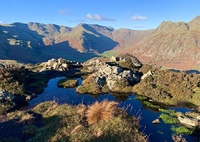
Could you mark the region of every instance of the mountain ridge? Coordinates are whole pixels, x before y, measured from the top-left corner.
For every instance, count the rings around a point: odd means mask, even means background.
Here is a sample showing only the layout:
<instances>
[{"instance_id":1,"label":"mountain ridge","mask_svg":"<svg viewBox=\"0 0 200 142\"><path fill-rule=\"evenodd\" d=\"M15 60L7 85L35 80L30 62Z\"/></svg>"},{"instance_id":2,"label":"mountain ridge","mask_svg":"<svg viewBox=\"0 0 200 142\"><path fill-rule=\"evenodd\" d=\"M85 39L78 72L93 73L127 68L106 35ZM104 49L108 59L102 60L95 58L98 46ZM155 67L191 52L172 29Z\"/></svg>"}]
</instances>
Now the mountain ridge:
<instances>
[{"instance_id":1,"label":"mountain ridge","mask_svg":"<svg viewBox=\"0 0 200 142\"><path fill-rule=\"evenodd\" d=\"M111 52L111 55L115 54L128 53L132 54L145 63L171 68L184 70L191 69L200 69L200 15L187 23L182 21L181 22L163 21L156 29L150 30L134 30L122 28L120 29L115 29L111 27L103 26L96 24L91 24L81 23L74 27L61 26L54 24L45 24L34 22L25 23L0 24L0 59L12 59L24 62L30 62L35 63L44 61L49 59L62 57L70 60L81 61L85 61L91 58L99 55L105 52Z\"/></svg>"},{"instance_id":2,"label":"mountain ridge","mask_svg":"<svg viewBox=\"0 0 200 142\"><path fill-rule=\"evenodd\" d=\"M0 52L1 50L0 59L13 59L26 62L40 62L46 60L50 58L58 58L59 55L64 58L71 59L79 61L83 61L95 56L98 56L99 53L103 53L104 51L111 50L118 47L122 48L126 46L126 41L125 43L124 38L122 42L119 35L127 36L127 34L135 32L140 37L137 38L137 42L142 39L146 36L152 32L150 31L139 31L127 30L123 29L117 30L111 27L102 26L97 24L89 24L81 23L74 27L61 26L54 24L45 24L34 22L24 23L16 22L16 23L0 25ZM133 43L129 38L129 44Z\"/></svg>"},{"instance_id":3,"label":"mountain ridge","mask_svg":"<svg viewBox=\"0 0 200 142\"><path fill-rule=\"evenodd\" d=\"M122 52L127 52L131 53L137 57L142 61L147 63L165 66L177 69L181 69L185 70L190 69L194 69L196 65L197 66L200 66L200 61L199 63L200 57L200 16L198 16L191 21L187 23L183 22L170 22L172 21L163 22L158 26L152 34L143 40L140 41L131 47L127 50Z\"/></svg>"}]
</instances>

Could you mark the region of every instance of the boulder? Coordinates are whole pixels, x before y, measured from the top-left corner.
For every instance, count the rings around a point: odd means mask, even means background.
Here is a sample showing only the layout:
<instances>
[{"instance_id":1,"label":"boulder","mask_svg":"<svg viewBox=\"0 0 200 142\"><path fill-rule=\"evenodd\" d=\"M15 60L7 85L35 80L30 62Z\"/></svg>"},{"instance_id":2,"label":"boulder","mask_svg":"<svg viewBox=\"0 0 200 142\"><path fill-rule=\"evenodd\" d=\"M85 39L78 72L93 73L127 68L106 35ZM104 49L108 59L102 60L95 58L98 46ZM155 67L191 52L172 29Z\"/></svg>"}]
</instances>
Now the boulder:
<instances>
[{"instance_id":1,"label":"boulder","mask_svg":"<svg viewBox=\"0 0 200 142\"><path fill-rule=\"evenodd\" d=\"M198 120L193 118L191 118L184 116L178 116L178 119L181 124L186 125L184 126L194 127L198 126Z\"/></svg>"},{"instance_id":2,"label":"boulder","mask_svg":"<svg viewBox=\"0 0 200 142\"><path fill-rule=\"evenodd\" d=\"M152 123L153 124L160 124L160 119L156 118L158 119L153 120Z\"/></svg>"}]
</instances>

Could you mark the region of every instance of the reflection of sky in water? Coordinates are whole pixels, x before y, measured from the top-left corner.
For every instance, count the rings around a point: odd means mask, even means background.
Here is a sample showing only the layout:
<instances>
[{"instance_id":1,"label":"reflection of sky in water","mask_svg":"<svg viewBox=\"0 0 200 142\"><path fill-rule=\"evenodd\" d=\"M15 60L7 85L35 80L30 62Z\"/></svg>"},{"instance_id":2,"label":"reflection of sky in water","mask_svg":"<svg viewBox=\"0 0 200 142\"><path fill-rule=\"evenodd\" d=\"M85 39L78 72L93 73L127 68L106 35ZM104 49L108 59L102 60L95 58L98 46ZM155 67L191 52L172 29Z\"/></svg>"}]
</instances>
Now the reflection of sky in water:
<instances>
[{"instance_id":1,"label":"reflection of sky in water","mask_svg":"<svg viewBox=\"0 0 200 142\"><path fill-rule=\"evenodd\" d=\"M29 103L29 107L32 107L39 103L46 101L50 101L54 100L60 104L66 103L68 104L77 105L81 103L86 105L91 104L97 100L98 101L105 99L117 101L120 103L119 106L125 109L128 113L137 117L141 116L140 124L141 126L140 131L141 131L148 135L149 137L150 142L165 142L163 141L171 142L172 140L171 138L172 132L170 129L171 125L167 124L164 124L161 120L161 124L152 124L152 121L158 118L161 113L159 112L154 112L151 110L144 108L142 108L142 105L140 101L136 99L134 95L130 95L125 101L120 101L118 100L113 96L109 94L102 94L95 98L90 95L84 94L77 94L75 88L63 89L65 88L58 88L57 85L58 80L62 77L58 77L50 80L47 87L42 94L38 95L38 97L33 99ZM172 109L176 109L174 110L185 112L190 110L186 108L182 108L178 107L180 108L169 108ZM189 136L185 136L187 140L188 141L192 141L190 137ZM79 86L81 83L81 79L79 79Z\"/></svg>"}]
</instances>

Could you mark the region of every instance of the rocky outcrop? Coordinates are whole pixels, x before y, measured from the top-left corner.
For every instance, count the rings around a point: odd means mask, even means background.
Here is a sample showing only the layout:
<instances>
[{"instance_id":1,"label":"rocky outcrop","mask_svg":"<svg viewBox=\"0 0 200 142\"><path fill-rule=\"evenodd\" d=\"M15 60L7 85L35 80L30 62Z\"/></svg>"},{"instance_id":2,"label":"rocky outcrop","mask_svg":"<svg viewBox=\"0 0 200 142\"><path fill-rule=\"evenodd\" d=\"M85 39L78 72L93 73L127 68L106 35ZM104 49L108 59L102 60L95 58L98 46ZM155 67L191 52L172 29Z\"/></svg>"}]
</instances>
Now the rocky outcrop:
<instances>
[{"instance_id":1,"label":"rocky outcrop","mask_svg":"<svg viewBox=\"0 0 200 142\"><path fill-rule=\"evenodd\" d=\"M194 127L198 126L198 122L199 123L197 119L191 118L184 116L179 116L178 119L180 123L186 126L190 127Z\"/></svg>"},{"instance_id":2,"label":"rocky outcrop","mask_svg":"<svg viewBox=\"0 0 200 142\"><path fill-rule=\"evenodd\" d=\"M39 71L42 72L50 70L63 71L67 71L69 68L67 63L64 59L60 58L56 60L57 59L52 58L54 59L51 59L46 62L40 64L41 67L42 65L42 69Z\"/></svg>"},{"instance_id":3,"label":"rocky outcrop","mask_svg":"<svg viewBox=\"0 0 200 142\"><path fill-rule=\"evenodd\" d=\"M127 69L122 68L117 64L111 64L108 62L103 62L102 59L97 58L89 60L89 61L83 65L87 65L88 72L93 72L93 74L96 79L95 79L97 86L101 88L102 87L105 85L110 89L108 90L114 91L116 87L116 84L123 83L129 86L131 86L140 81L140 76L138 72ZM115 57L114 56L109 60L113 62L122 60L126 61L125 58L121 58ZM142 65L138 63L134 65L136 66L139 67ZM133 63L132 61L131 63Z\"/></svg>"}]
</instances>

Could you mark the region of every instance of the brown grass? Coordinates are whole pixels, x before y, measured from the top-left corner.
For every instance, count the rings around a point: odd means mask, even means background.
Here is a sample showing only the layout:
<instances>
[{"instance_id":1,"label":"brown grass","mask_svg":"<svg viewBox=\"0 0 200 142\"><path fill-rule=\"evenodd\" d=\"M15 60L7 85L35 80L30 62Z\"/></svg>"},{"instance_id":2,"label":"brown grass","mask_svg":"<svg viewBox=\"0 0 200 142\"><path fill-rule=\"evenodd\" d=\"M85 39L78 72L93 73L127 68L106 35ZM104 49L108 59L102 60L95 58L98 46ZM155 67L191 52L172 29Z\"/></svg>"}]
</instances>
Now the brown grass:
<instances>
[{"instance_id":1,"label":"brown grass","mask_svg":"<svg viewBox=\"0 0 200 142\"><path fill-rule=\"evenodd\" d=\"M118 103L113 101L103 100L102 102L98 102L96 101L93 105L89 106L87 111L86 113L87 121L89 125L96 123L99 123L97 122L104 120L102 121L107 121L111 119L111 117L112 119L115 111L115 105L119 104Z\"/></svg>"},{"instance_id":2,"label":"brown grass","mask_svg":"<svg viewBox=\"0 0 200 142\"><path fill-rule=\"evenodd\" d=\"M21 123L21 122L25 124L26 123L30 124L31 122L32 124L35 118L32 114L26 113L28 114L26 114L23 116L21 118L19 122Z\"/></svg>"}]
</instances>

